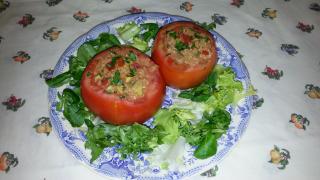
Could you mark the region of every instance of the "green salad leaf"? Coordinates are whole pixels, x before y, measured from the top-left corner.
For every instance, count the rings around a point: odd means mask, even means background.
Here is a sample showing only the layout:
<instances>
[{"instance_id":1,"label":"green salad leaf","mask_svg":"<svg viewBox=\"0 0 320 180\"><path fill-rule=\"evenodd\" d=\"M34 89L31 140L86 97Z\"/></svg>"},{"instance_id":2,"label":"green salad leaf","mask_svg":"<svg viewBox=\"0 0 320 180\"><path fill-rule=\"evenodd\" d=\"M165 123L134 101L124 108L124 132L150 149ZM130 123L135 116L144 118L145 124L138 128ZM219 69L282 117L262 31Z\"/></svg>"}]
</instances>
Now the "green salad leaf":
<instances>
[{"instance_id":1,"label":"green salad leaf","mask_svg":"<svg viewBox=\"0 0 320 180\"><path fill-rule=\"evenodd\" d=\"M140 25L144 31L145 32L141 34L141 39L146 42L149 42L149 40L154 39L156 35L159 30L159 25L156 23L145 23Z\"/></svg>"},{"instance_id":2,"label":"green salad leaf","mask_svg":"<svg viewBox=\"0 0 320 180\"><path fill-rule=\"evenodd\" d=\"M217 27L216 26L215 22L208 23L206 22L199 22L195 21L195 23L199 25L205 29L208 30L213 30Z\"/></svg>"},{"instance_id":3,"label":"green salad leaf","mask_svg":"<svg viewBox=\"0 0 320 180\"><path fill-rule=\"evenodd\" d=\"M87 138L85 145L85 147L91 150L92 157L91 161L94 161L101 153L104 148L109 147L117 146L117 152L121 154L122 158L125 158L132 155L135 156L142 152L149 152L153 150L158 144L158 136L156 131L145 126L140 124L126 125L117 126L109 124L103 123L95 126L89 129L86 134Z\"/></svg>"},{"instance_id":4,"label":"green salad leaf","mask_svg":"<svg viewBox=\"0 0 320 180\"><path fill-rule=\"evenodd\" d=\"M129 41L131 39L135 36L139 34L142 30L135 22L129 22L118 28L117 27L117 32L122 40L127 41Z\"/></svg>"},{"instance_id":5,"label":"green salad leaf","mask_svg":"<svg viewBox=\"0 0 320 180\"><path fill-rule=\"evenodd\" d=\"M90 121L94 119L94 115L85 108L85 106L80 97L74 90L67 88L63 90L62 95L58 93L58 97L61 101L57 103L57 109L58 111L62 111L65 118L69 121L73 128L74 127L81 127L85 122L86 121L90 120Z\"/></svg>"},{"instance_id":6,"label":"green salad leaf","mask_svg":"<svg viewBox=\"0 0 320 180\"><path fill-rule=\"evenodd\" d=\"M147 52L149 50L148 43L149 42L145 41L138 37L134 37L131 45L136 48L143 52Z\"/></svg>"},{"instance_id":7,"label":"green salad leaf","mask_svg":"<svg viewBox=\"0 0 320 180\"><path fill-rule=\"evenodd\" d=\"M195 119L195 115L189 110L183 109L173 108L171 109L163 109L159 110L157 114L155 115L155 119L153 123L153 124L157 130L158 129L160 133L159 135L161 136L160 139L163 143L168 144L174 144L181 134L180 132L182 128L186 125L188 120L190 120Z\"/></svg>"},{"instance_id":8,"label":"green salad leaf","mask_svg":"<svg viewBox=\"0 0 320 180\"><path fill-rule=\"evenodd\" d=\"M132 46L138 49L143 52L146 52L150 50L149 43L151 39L154 39L159 29L159 25L156 23L147 23L141 24L139 25L134 22L130 22L126 24L125 24L117 29L118 35L119 33L120 38Z\"/></svg>"}]
</instances>

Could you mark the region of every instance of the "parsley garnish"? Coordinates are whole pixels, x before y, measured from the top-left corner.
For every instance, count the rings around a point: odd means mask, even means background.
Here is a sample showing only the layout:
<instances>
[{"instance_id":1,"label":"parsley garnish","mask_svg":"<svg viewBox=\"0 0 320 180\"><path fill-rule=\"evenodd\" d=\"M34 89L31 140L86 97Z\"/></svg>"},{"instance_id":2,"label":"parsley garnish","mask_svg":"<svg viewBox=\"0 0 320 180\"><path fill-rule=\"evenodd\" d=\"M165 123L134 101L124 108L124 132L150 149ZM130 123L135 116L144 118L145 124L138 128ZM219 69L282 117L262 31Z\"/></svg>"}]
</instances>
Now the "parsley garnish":
<instances>
[{"instance_id":1,"label":"parsley garnish","mask_svg":"<svg viewBox=\"0 0 320 180\"><path fill-rule=\"evenodd\" d=\"M136 69L132 68L130 68L130 73L128 74L132 77L136 75Z\"/></svg>"},{"instance_id":2,"label":"parsley garnish","mask_svg":"<svg viewBox=\"0 0 320 180\"><path fill-rule=\"evenodd\" d=\"M106 65L111 68L111 67L115 66L116 62L121 56L119 55L115 55L117 56L112 57L111 62Z\"/></svg>"},{"instance_id":3,"label":"parsley garnish","mask_svg":"<svg viewBox=\"0 0 320 180\"><path fill-rule=\"evenodd\" d=\"M125 61L126 63L130 63L131 61L135 61L137 58L135 54L131 51L130 51L128 55L128 57L125 57Z\"/></svg>"},{"instance_id":4,"label":"parsley garnish","mask_svg":"<svg viewBox=\"0 0 320 180\"><path fill-rule=\"evenodd\" d=\"M133 61L135 61L137 58L135 54L134 53L130 51L128 55L130 60Z\"/></svg>"},{"instance_id":5,"label":"parsley garnish","mask_svg":"<svg viewBox=\"0 0 320 180\"><path fill-rule=\"evenodd\" d=\"M169 36L175 39L177 38L177 33L174 31L169 31L168 34L169 32Z\"/></svg>"},{"instance_id":6,"label":"parsley garnish","mask_svg":"<svg viewBox=\"0 0 320 180\"><path fill-rule=\"evenodd\" d=\"M182 51L182 50L190 48L188 46L188 45L178 40L179 41L176 41L175 47L178 51Z\"/></svg>"},{"instance_id":7,"label":"parsley garnish","mask_svg":"<svg viewBox=\"0 0 320 180\"><path fill-rule=\"evenodd\" d=\"M120 72L118 69L114 74L114 75L111 80L111 83L116 85L120 83L121 83Z\"/></svg>"}]
</instances>

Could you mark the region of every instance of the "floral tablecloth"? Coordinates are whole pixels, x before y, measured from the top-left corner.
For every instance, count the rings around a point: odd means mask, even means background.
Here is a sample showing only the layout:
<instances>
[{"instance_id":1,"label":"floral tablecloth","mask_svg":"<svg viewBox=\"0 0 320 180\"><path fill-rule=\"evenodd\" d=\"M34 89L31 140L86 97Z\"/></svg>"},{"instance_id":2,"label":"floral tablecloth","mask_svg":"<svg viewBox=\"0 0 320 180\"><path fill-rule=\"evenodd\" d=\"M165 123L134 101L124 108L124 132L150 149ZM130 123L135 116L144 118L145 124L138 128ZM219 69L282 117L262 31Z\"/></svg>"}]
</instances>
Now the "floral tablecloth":
<instances>
[{"instance_id":1,"label":"floral tablecloth","mask_svg":"<svg viewBox=\"0 0 320 180\"><path fill-rule=\"evenodd\" d=\"M76 38L100 23L129 13L160 12L187 17L199 22L215 23L215 30L228 40L235 48L248 69L252 83L257 91L249 124L244 134L235 148L218 164L190 179L200 178L207 179L318 179L320 175L320 119L320 4L319 0L198 0L189 1L173 0L142 1L132 0L17 0L0 0L0 98L1 102L0 111L0 179L7 180L25 179L36 180L47 180L66 179L70 180L89 179L110 179L95 172L75 159L52 131L48 110L48 88L44 80L52 75L52 70L63 52Z\"/></svg>"}]
</instances>

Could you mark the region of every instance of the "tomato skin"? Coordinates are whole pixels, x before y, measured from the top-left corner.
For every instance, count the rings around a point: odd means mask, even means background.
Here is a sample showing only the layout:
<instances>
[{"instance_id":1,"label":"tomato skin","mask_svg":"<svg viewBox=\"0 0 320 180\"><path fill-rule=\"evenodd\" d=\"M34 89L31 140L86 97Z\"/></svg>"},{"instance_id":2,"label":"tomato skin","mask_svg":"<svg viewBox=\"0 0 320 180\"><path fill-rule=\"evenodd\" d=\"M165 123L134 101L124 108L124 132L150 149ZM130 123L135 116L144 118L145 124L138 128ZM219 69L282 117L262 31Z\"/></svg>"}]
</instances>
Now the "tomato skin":
<instances>
[{"instance_id":1,"label":"tomato skin","mask_svg":"<svg viewBox=\"0 0 320 180\"><path fill-rule=\"evenodd\" d=\"M130 101L126 99L121 98L114 94L110 94L106 93L103 89L99 88L93 83L90 82L90 78L86 76L87 72L92 72L96 65L99 58L104 56L108 53L107 49L94 57L88 64L82 76L81 85L81 95L84 102L89 109L98 116L104 121L116 125L120 125L138 123L143 123L154 115L161 106L164 98L165 92L165 83L158 68L155 73L148 77L152 83L151 83L146 87L145 94L141 97L135 100ZM129 48L136 53L140 53L143 58L149 58L148 56L135 49L131 47L124 47Z\"/></svg>"},{"instance_id":2,"label":"tomato skin","mask_svg":"<svg viewBox=\"0 0 320 180\"><path fill-rule=\"evenodd\" d=\"M154 44L152 51L152 59L160 66L160 70L162 75L166 82L166 84L172 87L180 89L186 89L194 87L200 84L205 80L212 70L217 62L216 45L211 33L205 30L199 26L192 22L187 22L177 21L179 22L174 22L166 25L161 28L158 33L155 39ZM163 40L166 35L167 30L175 28L177 27L191 27L199 31L204 34L209 38L210 46L214 48L214 52L206 65L202 67L198 66L190 68L185 64L175 64L171 58L166 56L166 49L163 44ZM187 37L182 37L185 41L189 42L191 38Z\"/></svg>"}]
</instances>

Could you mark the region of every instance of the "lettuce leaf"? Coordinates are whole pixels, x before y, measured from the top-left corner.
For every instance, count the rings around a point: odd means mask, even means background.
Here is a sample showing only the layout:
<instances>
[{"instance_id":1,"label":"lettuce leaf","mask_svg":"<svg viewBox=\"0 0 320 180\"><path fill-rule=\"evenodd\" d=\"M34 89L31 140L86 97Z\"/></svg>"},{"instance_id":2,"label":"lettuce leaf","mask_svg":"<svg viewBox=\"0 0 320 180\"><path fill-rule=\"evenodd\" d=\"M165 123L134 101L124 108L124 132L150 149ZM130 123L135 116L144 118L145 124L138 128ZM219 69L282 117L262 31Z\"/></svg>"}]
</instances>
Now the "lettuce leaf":
<instances>
[{"instance_id":1,"label":"lettuce leaf","mask_svg":"<svg viewBox=\"0 0 320 180\"><path fill-rule=\"evenodd\" d=\"M158 129L160 133L161 131L161 141L166 144L172 144L176 142L180 135L180 129L187 124L188 120L196 118L195 117L195 116L190 110L174 108L172 109L163 109L159 110L155 117L153 124L157 130Z\"/></svg>"}]
</instances>

